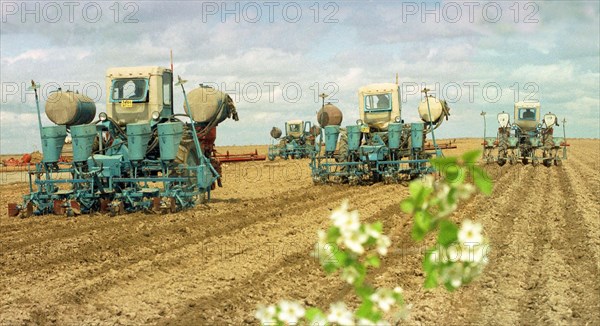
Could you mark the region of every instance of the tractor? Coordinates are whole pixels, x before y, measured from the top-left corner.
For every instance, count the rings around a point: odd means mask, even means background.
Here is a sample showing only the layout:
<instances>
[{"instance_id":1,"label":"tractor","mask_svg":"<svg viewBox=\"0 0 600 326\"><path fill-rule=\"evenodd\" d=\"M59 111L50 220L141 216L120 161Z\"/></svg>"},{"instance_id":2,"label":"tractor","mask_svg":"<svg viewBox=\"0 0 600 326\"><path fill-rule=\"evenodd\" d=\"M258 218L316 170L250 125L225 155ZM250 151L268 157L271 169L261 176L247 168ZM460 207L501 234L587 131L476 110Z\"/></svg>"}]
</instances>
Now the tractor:
<instances>
[{"instance_id":1,"label":"tractor","mask_svg":"<svg viewBox=\"0 0 600 326\"><path fill-rule=\"evenodd\" d=\"M58 89L48 97L45 106L45 114L55 125L42 127L39 98L37 92L38 85L33 82L43 154L43 160L29 173L29 194L24 195L22 204L12 203L8 205L9 215L26 217L31 215L58 214L72 215L95 212L105 212L114 215L129 212L173 212L194 207L197 202L209 200L211 190L220 185L219 162L214 156L214 143L217 125L229 117L238 120L236 108L228 94L201 85L186 95L181 77L175 85L171 69L151 65L150 67L109 68L106 74L106 112L101 112L95 121L95 103L84 94ZM184 114L174 114L173 86L180 86L184 96ZM59 157L67 136L72 140L72 162L59 164Z\"/></svg>"},{"instance_id":2,"label":"tractor","mask_svg":"<svg viewBox=\"0 0 600 326\"><path fill-rule=\"evenodd\" d=\"M563 137L554 137L554 127L560 127L556 114L549 112L541 118L541 107L539 102L517 102L514 106L514 120L512 124L510 114L503 111L496 116L499 126L496 137L485 137L485 112L481 112L484 119L484 138L483 147L484 153L483 158L486 163L492 163L496 162L499 166L503 166L507 163L514 164L520 161L525 165L531 163L534 167L541 163L548 168L553 165L561 165L563 160L567 158L567 145L565 136L564 119L563 123Z\"/></svg>"},{"instance_id":3,"label":"tractor","mask_svg":"<svg viewBox=\"0 0 600 326\"><path fill-rule=\"evenodd\" d=\"M313 127L310 121L296 120L290 120L285 123L285 136L282 137L282 132L278 127L273 127L270 134L273 139L273 141L268 150L268 158L271 162L278 156L286 160L289 158L296 159L307 158L314 151L315 143L315 133L317 129ZM272 143L279 140L278 144Z\"/></svg>"},{"instance_id":4,"label":"tractor","mask_svg":"<svg viewBox=\"0 0 600 326\"><path fill-rule=\"evenodd\" d=\"M310 164L314 183L348 183L353 185L378 182L393 183L403 182L433 172L433 168L428 160L442 155L441 148L436 144L435 131L449 115L449 107L446 102L427 94L428 89L423 90L424 96L418 108L422 122L406 123L401 116L400 89L398 83L381 83L361 87L358 92L358 106L360 117L355 124L341 128L341 111L339 119L330 119L336 115L324 107L319 111L317 119L324 131L319 139L318 150L324 142L324 148L313 153ZM427 135L431 135L434 148L428 149L425 142Z\"/></svg>"}]
</instances>

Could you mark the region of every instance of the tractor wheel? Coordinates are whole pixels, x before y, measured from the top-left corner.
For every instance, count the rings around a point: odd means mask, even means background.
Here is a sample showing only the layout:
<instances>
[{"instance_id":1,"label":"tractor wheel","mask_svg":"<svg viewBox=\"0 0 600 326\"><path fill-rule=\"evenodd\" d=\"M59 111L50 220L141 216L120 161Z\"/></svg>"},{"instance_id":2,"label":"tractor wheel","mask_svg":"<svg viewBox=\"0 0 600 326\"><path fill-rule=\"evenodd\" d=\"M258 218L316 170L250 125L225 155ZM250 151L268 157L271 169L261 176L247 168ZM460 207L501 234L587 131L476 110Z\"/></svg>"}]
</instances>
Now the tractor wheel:
<instances>
[{"instance_id":1,"label":"tractor wheel","mask_svg":"<svg viewBox=\"0 0 600 326\"><path fill-rule=\"evenodd\" d=\"M551 167L552 165L552 159L544 159L543 161L543 165L547 167Z\"/></svg>"},{"instance_id":2,"label":"tractor wheel","mask_svg":"<svg viewBox=\"0 0 600 326\"><path fill-rule=\"evenodd\" d=\"M335 157L335 161L338 162L347 162L348 150L348 142L347 133L342 131L341 133L340 131L340 138L338 142L338 153Z\"/></svg>"},{"instance_id":3,"label":"tractor wheel","mask_svg":"<svg viewBox=\"0 0 600 326\"><path fill-rule=\"evenodd\" d=\"M268 157L269 161L274 161L275 157L274 155L270 155L269 153Z\"/></svg>"},{"instance_id":4,"label":"tractor wheel","mask_svg":"<svg viewBox=\"0 0 600 326\"><path fill-rule=\"evenodd\" d=\"M196 151L194 143L191 141L182 141L179 146L178 152L174 161L174 162L179 164L183 164L187 166L195 166L199 165L200 160ZM185 170L179 171L176 169L170 170L169 176L186 176L191 171Z\"/></svg>"}]
</instances>

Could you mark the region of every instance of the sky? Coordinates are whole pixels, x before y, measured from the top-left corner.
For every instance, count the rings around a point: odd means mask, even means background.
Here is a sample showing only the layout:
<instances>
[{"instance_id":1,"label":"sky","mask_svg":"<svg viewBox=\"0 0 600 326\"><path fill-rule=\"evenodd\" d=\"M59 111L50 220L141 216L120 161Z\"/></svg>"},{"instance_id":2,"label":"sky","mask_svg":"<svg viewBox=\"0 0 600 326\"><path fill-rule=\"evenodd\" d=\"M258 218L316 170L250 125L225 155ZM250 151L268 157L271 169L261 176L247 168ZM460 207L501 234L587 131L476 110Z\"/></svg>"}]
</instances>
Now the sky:
<instances>
[{"instance_id":1,"label":"sky","mask_svg":"<svg viewBox=\"0 0 600 326\"><path fill-rule=\"evenodd\" d=\"M292 2L178 1L77 1L1 1L0 57L1 100L0 115L0 153L22 153L40 149L35 100L29 85L33 78L39 85L41 110L49 93L57 88L77 90L96 100L97 114L106 108L105 71L111 67L144 66L170 66L170 50L173 51L174 73L189 81L185 86L188 92L204 82L230 94L236 104L240 121L227 120L219 125L217 145L269 144L272 126L282 127L287 120L302 119L316 122L316 113L322 104L317 94L325 92L344 114L343 125L352 124L358 117L358 88L372 83L395 82L397 73L402 95L402 117L407 122L418 122L417 107L422 95L419 90L427 86L438 97L447 100L451 108L450 117L436 132L437 138L482 137L483 131L482 110L487 113L488 135L495 130L497 113L512 112L514 101L539 100L544 113L551 112L566 120L566 137L600 138L600 1L298 1ZM180 89L175 88L175 113L183 113L183 99ZM43 125L51 124L42 111Z\"/></svg>"}]
</instances>

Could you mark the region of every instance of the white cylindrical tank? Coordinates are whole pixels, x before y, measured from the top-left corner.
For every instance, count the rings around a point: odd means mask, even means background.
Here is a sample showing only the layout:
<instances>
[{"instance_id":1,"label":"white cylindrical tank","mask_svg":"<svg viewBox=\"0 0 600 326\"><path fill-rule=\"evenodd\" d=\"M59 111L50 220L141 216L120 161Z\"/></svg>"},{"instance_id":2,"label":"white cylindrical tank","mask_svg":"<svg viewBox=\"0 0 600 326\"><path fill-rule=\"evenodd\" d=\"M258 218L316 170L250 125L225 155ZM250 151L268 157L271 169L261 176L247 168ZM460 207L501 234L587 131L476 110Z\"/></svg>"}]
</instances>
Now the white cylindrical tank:
<instances>
[{"instance_id":1,"label":"white cylindrical tank","mask_svg":"<svg viewBox=\"0 0 600 326\"><path fill-rule=\"evenodd\" d=\"M96 109L94 101L85 95L68 91L64 92L64 91L59 90L49 95L45 105L45 112L50 121L58 125L65 125L70 126L90 123L95 118Z\"/></svg>"},{"instance_id":2,"label":"white cylindrical tank","mask_svg":"<svg viewBox=\"0 0 600 326\"><path fill-rule=\"evenodd\" d=\"M427 123L437 123L438 121L449 113L449 108L445 100L440 100L431 95L420 101L418 108L418 112L422 120Z\"/></svg>"},{"instance_id":3,"label":"white cylindrical tank","mask_svg":"<svg viewBox=\"0 0 600 326\"><path fill-rule=\"evenodd\" d=\"M186 113L190 115L195 122L201 123L205 123L215 119L217 124L234 114L235 108L233 101L229 95L213 88L201 85L200 87L193 90L187 94L188 102L191 108L191 112L190 112L184 102L184 109Z\"/></svg>"}]
</instances>

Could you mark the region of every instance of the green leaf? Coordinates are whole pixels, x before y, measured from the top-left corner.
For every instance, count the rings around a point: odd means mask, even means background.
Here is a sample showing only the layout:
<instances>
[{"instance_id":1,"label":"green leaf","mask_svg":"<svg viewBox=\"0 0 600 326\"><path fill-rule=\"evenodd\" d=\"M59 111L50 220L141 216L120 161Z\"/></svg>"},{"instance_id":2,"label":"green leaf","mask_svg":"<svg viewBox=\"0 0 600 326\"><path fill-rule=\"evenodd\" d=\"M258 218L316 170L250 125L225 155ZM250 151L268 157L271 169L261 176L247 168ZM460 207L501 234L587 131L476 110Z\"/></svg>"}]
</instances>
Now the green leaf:
<instances>
[{"instance_id":1,"label":"green leaf","mask_svg":"<svg viewBox=\"0 0 600 326\"><path fill-rule=\"evenodd\" d=\"M451 165L446 168L445 173L446 171L446 180L449 184L454 185L458 185L463 183L465 179L466 175L466 173L465 169L457 165Z\"/></svg>"},{"instance_id":2,"label":"green leaf","mask_svg":"<svg viewBox=\"0 0 600 326\"><path fill-rule=\"evenodd\" d=\"M413 202L412 198L405 198L400 204L401 210L406 213L409 214L413 214L414 210L415 210L415 206Z\"/></svg>"},{"instance_id":3,"label":"green leaf","mask_svg":"<svg viewBox=\"0 0 600 326\"><path fill-rule=\"evenodd\" d=\"M361 286L355 288L356 294L364 300L362 301L370 301L369 297L374 293L374 289L368 286Z\"/></svg>"},{"instance_id":4,"label":"green leaf","mask_svg":"<svg viewBox=\"0 0 600 326\"><path fill-rule=\"evenodd\" d=\"M474 151L469 151L465 153L462 155L462 159L465 163L467 165L474 165L477 161L481 154L481 151L479 150L472 150Z\"/></svg>"},{"instance_id":5,"label":"green leaf","mask_svg":"<svg viewBox=\"0 0 600 326\"><path fill-rule=\"evenodd\" d=\"M452 222L446 219L440 221L439 226L438 243L444 246L447 246L458 240L458 227Z\"/></svg>"},{"instance_id":6,"label":"green leaf","mask_svg":"<svg viewBox=\"0 0 600 326\"><path fill-rule=\"evenodd\" d=\"M429 213L422 211L420 211L415 213L414 218L415 224L419 226L419 228L424 229L422 230L428 231L431 225L431 217Z\"/></svg>"},{"instance_id":7,"label":"green leaf","mask_svg":"<svg viewBox=\"0 0 600 326\"><path fill-rule=\"evenodd\" d=\"M341 236L341 232L339 228L335 227L330 227L327 232L327 241L331 243L336 243L338 238Z\"/></svg>"},{"instance_id":8,"label":"green leaf","mask_svg":"<svg viewBox=\"0 0 600 326\"><path fill-rule=\"evenodd\" d=\"M438 284L437 270L433 270L431 273L427 273L426 276L424 283L424 287L427 289L435 288L439 285Z\"/></svg>"},{"instance_id":9,"label":"green leaf","mask_svg":"<svg viewBox=\"0 0 600 326\"><path fill-rule=\"evenodd\" d=\"M312 321L316 318L325 316L323 312L319 309L314 307L311 307L306 310L305 316L308 321Z\"/></svg>"},{"instance_id":10,"label":"green leaf","mask_svg":"<svg viewBox=\"0 0 600 326\"><path fill-rule=\"evenodd\" d=\"M417 241L423 240L424 237L429 230L431 225L431 218L428 212L422 211L418 211L414 214L413 223L412 238Z\"/></svg>"},{"instance_id":11,"label":"green leaf","mask_svg":"<svg viewBox=\"0 0 600 326\"><path fill-rule=\"evenodd\" d=\"M368 298L366 298L366 299L359 307L356 312L356 317L361 318L367 319L372 321L381 319L381 315L374 309L374 303Z\"/></svg>"},{"instance_id":12,"label":"green leaf","mask_svg":"<svg viewBox=\"0 0 600 326\"><path fill-rule=\"evenodd\" d=\"M414 181L410 184L416 183L420 185L419 188L415 186L413 198L413 205L415 206L415 210L416 210L420 209L427 198L433 191L433 189L432 188L424 187L420 181Z\"/></svg>"},{"instance_id":13,"label":"green leaf","mask_svg":"<svg viewBox=\"0 0 600 326\"><path fill-rule=\"evenodd\" d=\"M425 230L419 228L415 225L413 225L413 228L411 234L412 238L416 241L422 241L424 238L426 233Z\"/></svg>"},{"instance_id":14,"label":"green leaf","mask_svg":"<svg viewBox=\"0 0 600 326\"><path fill-rule=\"evenodd\" d=\"M432 259L432 254L434 250L433 248L430 248L426 254L423 261L423 268L426 273L430 273L435 269L437 264Z\"/></svg>"},{"instance_id":15,"label":"green leaf","mask_svg":"<svg viewBox=\"0 0 600 326\"><path fill-rule=\"evenodd\" d=\"M334 257L337 262L337 265L341 267L344 267L349 265L349 259L350 261L348 254L343 250L339 249L339 246L338 248L333 254Z\"/></svg>"},{"instance_id":16,"label":"green leaf","mask_svg":"<svg viewBox=\"0 0 600 326\"><path fill-rule=\"evenodd\" d=\"M358 273L358 276L354 284L357 286L362 286L363 283L366 277L366 273L367 273L366 267L362 264L358 262L354 261L353 267L355 268Z\"/></svg>"},{"instance_id":17,"label":"green leaf","mask_svg":"<svg viewBox=\"0 0 600 326\"><path fill-rule=\"evenodd\" d=\"M327 274L330 274L336 271L338 268L337 264L336 264L332 262L326 262L323 266L323 268Z\"/></svg>"},{"instance_id":18,"label":"green leaf","mask_svg":"<svg viewBox=\"0 0 600 326\"><path fill-rule=\"evenodd\" d=\"M409 192L411 196L411 197L416 199L419 195L424 187L423 183L418 180L416 180L409 183Z\"/></svg>"},{"instance_id":19,"label":"green leaf","mask_svg":"<svg viewBox=\"0 0 600 326\"><path fill-rule=\"evenodd\" d=\"M456 166L458 162L457 158L453 157L440 157L432 159L429 161L436 170L444 175L446 170L449 166Z\"/></svg>"},{"instance_id":20,"label":"green leaf","mask_svg":"<svg viewBox=\"0 0 600 326\"><path fill-rule=\"evenodd\" d=\"M457 289L452 286L450 281L449 281L445 283L444 284L447 291L452 292Z\"/></svg>"},{"instance_id":21,"label":"green leaf","mask_svg":"<svg viewBox=\"0 0 600 326\"><path fill-rule=\"evenodd\" d=\"M372 228L380 233L382 233L383 229L383 223L380 221L378 221L372 224L371 225Z\"/></svg>"},{"instance_id":22,"label":"green leaf","mask_svg":"<svg viewBox=\"0 0 600 326\"><path fill-rule=\"evenodd\" d=\"M377 268L380 266L380 260L378 256L376 255L370 255L366 257L365 265L370 266Z\"/></svg>"},{"instance_id":23,"label":"green leaf","mask_svg":"<svg viewBox=\"0 0 600 326\"><path fill-rule=\"evenodd\" d=\"M475 185L476 185L483 194L487 195L491 195L493 188L493 183L491 179L484 170L479 167L475 166L474 168L473 166L473 177Z\"/></svg>"}]
</instances>

